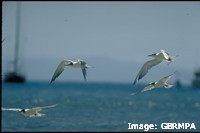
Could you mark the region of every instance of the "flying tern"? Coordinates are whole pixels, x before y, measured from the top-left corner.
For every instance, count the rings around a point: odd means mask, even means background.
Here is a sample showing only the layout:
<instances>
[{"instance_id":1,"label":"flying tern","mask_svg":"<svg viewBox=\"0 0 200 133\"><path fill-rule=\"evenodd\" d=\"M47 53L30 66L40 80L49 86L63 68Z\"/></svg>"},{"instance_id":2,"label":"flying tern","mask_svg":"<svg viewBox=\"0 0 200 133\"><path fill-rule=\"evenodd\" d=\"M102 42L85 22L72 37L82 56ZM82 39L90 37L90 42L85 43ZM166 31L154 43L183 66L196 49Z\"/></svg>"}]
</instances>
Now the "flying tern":
<instances>
[{"instance_id":1,"label":"flying tern","mask_svg":"<svg viewBox=\"0 0 200 133\"><path fill-rule=\"evenodd\" d=\"M25 116L32 117L40 117L46 115L38 112L44 110L42 109L47 109L52 108L58 105L56 104L53 105L40 107L28 108L24 109L16 108L2 108L3 111L13 111L18 112Z\"/></svg>"},{"instance_id":2,"label":"flying tern","mask_svg":"<svg viewBox=\"0 0 200 133\"><path fill-rule=\"evenodd\" d=\"M86 70L88 68L94 68L91 66L87 65L87 64L86 62L79 59L76 60L78 61L72 61L67 59L63 59L65 60L61 61L54 73L50 83L52 83L64 70L65 66L70 66L76 68L81 68L82 70L83 75L86 82L86 73L87 75Z\"/></svg>"},{"instance_id":3,"label":"flying tern","mask_svg":"<svg viewBox=\"0 0 200 133\"><path fill-rule=\"evenodd\" d=\"M154 58L150 60L145 63L144 64L137 75L133 83L133 85L135 85L137 81L141 79L147 74L149 69L150 69L154 66L158 65L160 63L164 60L167 61L168 65L169 64L173 61L174 61L176 56L171 56L166 52L163 50L162 49L159 53L155 53L150 55L147 55L152 57Z\"/></svg>"},{"instance_id":4,"label":"flying tern","mask_svg":"<svg viewBox=\"0 0 200 133\"><path fill-rule=\"evenodd\" d=\"M152 82L148 84L149 85L145 87L141 92L147 91L151 90L155 88L170 88L174 86L167 83L167 82L175 73L174 71L174 73L165 77L164 77L158 81L156 82Z\"/></svg>"}]
</instances>

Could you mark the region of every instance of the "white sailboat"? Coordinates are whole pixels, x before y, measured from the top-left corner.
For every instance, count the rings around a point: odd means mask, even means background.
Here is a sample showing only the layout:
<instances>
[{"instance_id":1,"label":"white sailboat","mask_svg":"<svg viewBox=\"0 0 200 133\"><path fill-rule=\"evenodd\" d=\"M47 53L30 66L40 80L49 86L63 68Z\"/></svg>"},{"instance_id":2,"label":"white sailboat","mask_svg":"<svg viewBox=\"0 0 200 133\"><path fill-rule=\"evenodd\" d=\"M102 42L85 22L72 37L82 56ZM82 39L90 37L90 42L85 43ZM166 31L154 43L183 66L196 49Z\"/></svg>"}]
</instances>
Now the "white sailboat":
<instances>
[{"instance_id":1,"label":"white sailboat","mask_svg":"<svg viewBox=\"0 0 200 133\"><path fill-rule=\"evenodd\" d=\"M20 4L22 3L18 2L17 1L16 16L16 27L15 40L16 38L15 42L14 57L13 66L14 70L6 73L5 76L4 82L9 82L24 83L26 80L25 76L19 73L19 51L20 35L20 20L21 14L20 10L21 6L20 8L21 5Z\"/></svg>"}]
</instances>

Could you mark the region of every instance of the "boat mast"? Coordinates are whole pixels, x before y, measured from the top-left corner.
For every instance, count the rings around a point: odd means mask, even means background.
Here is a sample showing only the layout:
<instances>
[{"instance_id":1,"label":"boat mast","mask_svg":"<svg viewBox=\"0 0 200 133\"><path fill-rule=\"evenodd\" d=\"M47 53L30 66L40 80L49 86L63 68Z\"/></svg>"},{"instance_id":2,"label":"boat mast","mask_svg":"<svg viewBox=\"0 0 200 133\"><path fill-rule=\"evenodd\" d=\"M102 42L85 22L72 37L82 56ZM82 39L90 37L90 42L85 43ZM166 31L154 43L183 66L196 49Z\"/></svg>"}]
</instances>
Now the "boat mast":
<instances>
[{"instance_id":1,"label":"boat mast","mask_svg":"<svg viewBox=\"0 0 200 133\"><path fill-rule=\"evenodd\" d=\"M21 13L20 15L21 11L20 13L21 4L22 3L18 2L16 4L16 25L15 38L15 42L14 57L14 72L18 73L18 69L19 59L19 48L20 34L20 21Z\"/></svg>"},{"instance_id":2,"label":"boat mast","mask_svg":"<svg viewBox=\"0 0 200 133\"><path fill-rule=\"evenodd\" d=\"M20 10L21 6L21 2L17 2L16 5L16 23L15 27L16 27L15 31L14 50L14 55L13 68L14 70L10 72L8 72L5 76L5 82L11 83L15 82L16 83L23 83L27 80L26 79L23 75L20 74L19 69L20 71L19 66L19 53L20 37L20 32L21 34L20 30L21 12Z\"/></svg>"}]
</instances>

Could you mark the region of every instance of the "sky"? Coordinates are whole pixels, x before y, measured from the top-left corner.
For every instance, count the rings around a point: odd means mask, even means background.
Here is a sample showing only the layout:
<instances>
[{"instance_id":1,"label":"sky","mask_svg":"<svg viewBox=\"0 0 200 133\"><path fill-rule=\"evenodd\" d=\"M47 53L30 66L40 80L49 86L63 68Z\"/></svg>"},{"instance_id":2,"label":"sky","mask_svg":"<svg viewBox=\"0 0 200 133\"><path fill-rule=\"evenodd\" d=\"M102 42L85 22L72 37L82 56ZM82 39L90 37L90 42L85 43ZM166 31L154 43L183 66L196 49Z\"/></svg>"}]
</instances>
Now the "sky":
<instances>
[{"instance_id":1,"label":"sky","mask_svg":"<svg viewBox=\"0 0 200 133\"><path fill-rule=\"evenodd\" d=\"M166 63L162 63L157 66L157 71L154 67L143 81L151 82L178 70L184 78L182 82L190 83L193 77L193 71L197 69L200 65L200 6L200 2L191 2L187 1L179 2L107 2L77 2L67 2L21 2L20 42L20 54L21 70L26 76L28 80L42 80L49 81L59 63L64 59L74 60L79 59L85 60L88 64L96 67L87 71L87 75L88 81L107 82L105 81L128 82L132 82L143 64L150 59L147 55L159 52L162 48L171 55L178 55L176 61L167 66ZM14 54L15 37L16 15L16 2L4 1L2 5L2 39L6 38L2 45L2 73L6 73L10 68L9 62L13 60ZM56 81L83 81L81 70L76 70L68 67L66 71Z\"/></svg>"}]
</instances>

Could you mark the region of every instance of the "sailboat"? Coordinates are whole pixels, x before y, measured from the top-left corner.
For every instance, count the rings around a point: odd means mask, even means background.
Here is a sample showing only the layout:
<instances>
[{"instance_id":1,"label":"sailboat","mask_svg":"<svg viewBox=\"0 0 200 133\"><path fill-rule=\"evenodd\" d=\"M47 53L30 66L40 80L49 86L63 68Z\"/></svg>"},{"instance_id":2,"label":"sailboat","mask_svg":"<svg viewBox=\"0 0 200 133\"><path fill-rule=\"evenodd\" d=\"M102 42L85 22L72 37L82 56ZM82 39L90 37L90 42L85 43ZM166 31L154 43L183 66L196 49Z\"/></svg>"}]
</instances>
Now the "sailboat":
<instances>
[{"instance_id":1,"label":"sailboat","mask_svg":"<svg viewBox=\"0 0 200 133\"><path fill-rule=\"evenodd\" d=\"M20 9L20 4L22 4L18 2L17 4L16 13L16 32L15 36L16 34L15 39L16 39L15 42L14 56L13 67L14 68L13 71L7 72L5 75L5 77L4 82L15 83L24 83L26 80L25 76L19 73L19 48L20 32L20 12L21 14Z\"/></svg>"},{"instance_id":2,"label":"sailboat","mask_svg":"<svg viewBox=\"0 0 200 133\"><path fill-rule=\"evenodd\" d=\"M195 88L200 88L200 66L199 69L197 69L194 73L194 77L192 81L192 86Z\"/></svg>"}]
</instances>

